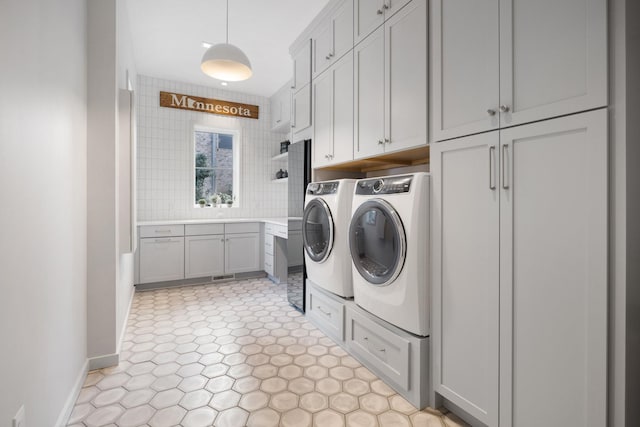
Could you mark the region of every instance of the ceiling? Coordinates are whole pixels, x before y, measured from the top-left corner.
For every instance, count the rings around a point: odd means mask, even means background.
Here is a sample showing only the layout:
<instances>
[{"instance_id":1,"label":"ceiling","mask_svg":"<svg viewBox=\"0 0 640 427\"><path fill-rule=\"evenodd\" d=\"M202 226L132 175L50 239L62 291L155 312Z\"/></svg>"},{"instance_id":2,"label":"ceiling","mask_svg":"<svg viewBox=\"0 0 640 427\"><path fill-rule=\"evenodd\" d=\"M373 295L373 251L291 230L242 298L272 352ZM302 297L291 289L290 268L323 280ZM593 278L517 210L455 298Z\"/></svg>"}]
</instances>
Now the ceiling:
<instances>
[{"instance_id":1,"label":"ceiling","mask_svg":"<svg viewBox=\"0 0 640 427\"><path fill-rule=\"evenodd\" d=\"M200 61L206 50L202 45L203 40L214 44L225 42L226 0L126 0L136 66L138 74L201 85L220 87L220 82L205 75L200 69ZM259 95L269 97L292 77L292 62L288 48L326 4L330 0L229 0L229 42L243 50L252 64L253 76L244 82L229 82L226 90Z\"/></svg>"}]
</instances>

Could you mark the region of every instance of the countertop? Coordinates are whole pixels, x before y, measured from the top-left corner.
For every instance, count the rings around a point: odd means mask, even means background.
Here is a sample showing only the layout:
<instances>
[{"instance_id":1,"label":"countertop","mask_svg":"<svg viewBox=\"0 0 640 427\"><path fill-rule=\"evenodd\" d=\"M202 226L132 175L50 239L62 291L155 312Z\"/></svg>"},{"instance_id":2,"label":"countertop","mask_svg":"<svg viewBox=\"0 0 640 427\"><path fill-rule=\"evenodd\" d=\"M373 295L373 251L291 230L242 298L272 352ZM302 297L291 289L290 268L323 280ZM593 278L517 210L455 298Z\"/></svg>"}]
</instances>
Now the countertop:
<instances>
[{"instance_id":1,"label":"countertop","mask_svg":"<svg viewBox=\"0 0 640 427\"><path fill-rule=\"evenodd\" d=\"M199 224L222 223L242 223L255 222L270 223L270 224L287 226L289 220L300 221L303 219L299 217L293 217L289 218L283 217L278 218L229 218L207 219L176 220L148 221L141 221L136 224L139 226L172 225L189 224Z\"/></svg>"}]
</instances>

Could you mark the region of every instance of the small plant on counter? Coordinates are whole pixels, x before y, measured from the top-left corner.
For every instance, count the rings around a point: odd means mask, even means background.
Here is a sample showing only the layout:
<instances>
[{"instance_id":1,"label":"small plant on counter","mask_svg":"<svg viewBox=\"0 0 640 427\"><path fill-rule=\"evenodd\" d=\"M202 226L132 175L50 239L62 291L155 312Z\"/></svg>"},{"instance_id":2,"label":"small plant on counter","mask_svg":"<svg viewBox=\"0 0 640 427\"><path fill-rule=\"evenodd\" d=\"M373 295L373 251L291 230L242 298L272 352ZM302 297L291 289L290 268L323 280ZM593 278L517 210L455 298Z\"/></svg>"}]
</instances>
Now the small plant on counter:
<instances>
[{"instance_id":1,"label":"small plant on counter","mask_svg":"<svg viewBox=\"0 0 640 427\"><path fill-rule=\"evenodd\" d=\"M221 201L220 195L216 193L210 197L210 200L213 207L217 207L217 206Z\"/></svg>"},{"instance_id":2,"label":"small plant on counter","mask_svg":"<svg viewBox=\"0 0 640 427\"><path fill-rule=\"evenodd\" d=\"M207 201L203 198L202 198L198 200L198 203L201 208L205 207L207 203Z\"/></svg>"}]
</instances>

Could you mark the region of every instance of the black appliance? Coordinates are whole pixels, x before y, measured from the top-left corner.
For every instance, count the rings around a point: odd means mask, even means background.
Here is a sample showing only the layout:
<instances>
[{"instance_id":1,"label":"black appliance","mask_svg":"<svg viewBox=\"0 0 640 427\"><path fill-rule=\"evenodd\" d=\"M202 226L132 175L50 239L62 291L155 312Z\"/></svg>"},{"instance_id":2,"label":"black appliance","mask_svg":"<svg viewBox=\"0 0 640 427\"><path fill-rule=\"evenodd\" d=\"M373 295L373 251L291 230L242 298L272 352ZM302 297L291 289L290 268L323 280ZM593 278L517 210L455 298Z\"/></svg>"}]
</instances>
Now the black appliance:
<instances>
[{"instance_id":1,"label":"black appliance","mask_svg":"<svg viewBox=\"0 0 640 427\"><path fill-rule=\"evenodd\" d=\"M288 206L289 230L300 229L303 214L305 191L308 184L311 180L311 139L296 142L288 146ZM289 238L287 241L289 254L296 254L301 256L290 257L303 260L300 265L289 265L287 283L287 295L289 303L301 312L305 312L305 290L306 272L304 262L302 238Z\"/></svg>"}]
</instances>

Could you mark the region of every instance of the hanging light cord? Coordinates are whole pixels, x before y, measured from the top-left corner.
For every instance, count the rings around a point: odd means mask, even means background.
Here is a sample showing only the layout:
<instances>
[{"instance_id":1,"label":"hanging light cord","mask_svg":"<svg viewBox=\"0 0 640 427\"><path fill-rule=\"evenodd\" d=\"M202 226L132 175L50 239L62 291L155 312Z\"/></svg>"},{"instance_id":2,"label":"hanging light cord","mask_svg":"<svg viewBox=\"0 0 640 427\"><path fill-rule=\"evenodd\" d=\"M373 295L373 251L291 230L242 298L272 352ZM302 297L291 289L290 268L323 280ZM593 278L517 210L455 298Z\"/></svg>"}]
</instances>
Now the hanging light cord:
<instances>
[{"instance_id":1,"label":"hanging light cord","mask_svg":"<svg viewBox=\"0 0 640 427\"><path fill-rule=\"evenodd\" d=\"M229 39L228 35L229 31L229 4L228 0L226 2L226 44L229 44Z\"/></svg>"}]
</instances>

